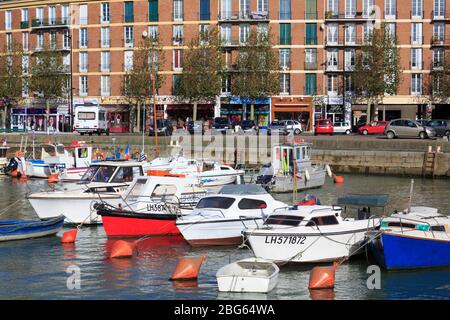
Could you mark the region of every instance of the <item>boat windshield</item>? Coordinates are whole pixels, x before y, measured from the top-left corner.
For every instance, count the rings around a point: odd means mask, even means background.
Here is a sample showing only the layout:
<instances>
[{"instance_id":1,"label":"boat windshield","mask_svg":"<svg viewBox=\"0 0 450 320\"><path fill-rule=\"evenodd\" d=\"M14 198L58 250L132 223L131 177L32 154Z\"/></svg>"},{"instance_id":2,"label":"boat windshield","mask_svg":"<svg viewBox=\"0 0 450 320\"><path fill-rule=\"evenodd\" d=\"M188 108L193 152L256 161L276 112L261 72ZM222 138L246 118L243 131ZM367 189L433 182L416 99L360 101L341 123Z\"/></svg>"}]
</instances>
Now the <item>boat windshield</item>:
<instances>
[{"instance_id":1,"label":"boat windshield","mask_svg":"<svg viewBox=\"0 0 450 320\"><path fill-rule=\"evenodd\" d=\"M90 166L81 179L82 184L83 183L98 182L108 182L113 174L116 168L116 167L112 166L108 166L103 165L103 166Z\"/></svg>"},{"instance_id":2,"label":"boat windshield","mask_svg":"<svg viewBox=\"0 0 450 320\"><path fill-rule=\"evenodd\" d=\"M227 209L231 207L235 200L234 198L226 197L205 197L207 198L202 198L198 203L196 207L198 209L210 208L215 209Z\"/></svg>"},{"instance_id":3,"label":"boat windshield","mask_svg":"<svg viewBox=\"0 0 450 320\"><path fill-rule=\"evenodd\" d=\"M0 148L0 158L6 158L7 150L9 149L5 148Z\"/></svg>"},{"instance_id":4,"label":"boat windshield","mask_svg":"<svg viewBox=\"0 0 450 320\"><path fill-rule=\"evenodd\" d=\"M293 226L297 226L299 225L302 220L303 222L304 217L300 216L286 215L272 215L267 218L265 222L266 225L282 225Z\"/></svg>"}]
</instances>

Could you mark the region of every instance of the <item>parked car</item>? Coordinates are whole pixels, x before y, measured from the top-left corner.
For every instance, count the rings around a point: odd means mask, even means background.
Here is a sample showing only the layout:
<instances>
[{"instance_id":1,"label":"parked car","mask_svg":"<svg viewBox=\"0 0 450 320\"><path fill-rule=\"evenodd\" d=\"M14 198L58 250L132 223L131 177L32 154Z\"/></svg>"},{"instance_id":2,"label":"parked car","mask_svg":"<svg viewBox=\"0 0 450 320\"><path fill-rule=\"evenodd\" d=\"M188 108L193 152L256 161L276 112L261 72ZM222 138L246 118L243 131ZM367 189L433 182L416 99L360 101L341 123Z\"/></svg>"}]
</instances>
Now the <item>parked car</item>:
<instances>
[{"instance_id":1,"label":"parked car","mask_svg":"<svg viewBox=\"0 0 450 320\"><path fill-rule=\"evenodd\" d=\"M450 136L450 120L445 120L435 119L433 120L429 120L426 125L433 128L436 132L436 136Z\"/></svg>"},{"instance_id":2,"label":"parked car","mask_svg":"<svg viewBox=\"0 0 450 320\"><path fill-rule=\"evenodd\" d=\"M286 125L284 121L281 121L275 120L268 126L267 130L267 134L270 135L275 134L282 135L286 135L289 133L287 129Z\"/></svg>"},{"instance_id":3,"label":"parked car","mask_svg":"<svg viewBox=\"0 0 450 320\"><path fill-rule=\"evenodd\" d=\"M226 117L215 117L212 124L212 128L224 134L225 134L228 129L232 129L232 125L230 120Z\"/></svg>"},{"instance_id":4,"label":"parked car","mask_svg":"<svg viewBox=\"0 0 450 320\"><path fill-rule=\"evenodd\" d=\"M361 115L357 122L355 126L352 127L352 131L357 133L360 127L361 127L367 124L367 116L365 115Z\"/></svg>"},{"instance_id":5,"label":"parked car","mask_svg":"<svg viewBox=\"0 0 450 320\"><path fill-rule=\"evenodd\" d=\"M302 131L303 131L301 122L300 122L296 120L279 120L283 122L284 122L288 131L288 132L292 132L296 135L298 135L302 133Z\"/></svg>"},{"instance_id":6,"label":"parked car","mask_svg":"<svg viewBox=\"0 0 450 320\"><path fill-rule=\"evenodd\" d=\"M388 139L391 139L399 137L418 137L422 139L434 137L436 135L436 131L432 127L424 126L414 120L406 119L396 119L390 121L386 127L384 132Z\"/></svg>"},{"instance_id":7,"label":"parked car","mask_svg":"<svg viewBox=\"0 0 450 320\"><path fill-rule=\"evenodd\" d=\"M418 119L420 120L415 120L422 125L426 126L430 120L426 119Z\"/></svg>"},{"instance_id":8,"label":"parked car","mask_svg":"<svg viewBox=\"0 0 450 320\"><path fill-rule=\"evenodd\" d=\"M321 134L328 134L332 135L334 132L332 121L329 119L319 119L316 123L314 127L314 135Z\"/></svg>"},{"instance_id":9,"label":"parked car","mask_svg":"<svg viewBox=\"0 0 450 320\"><path fill-rule=\"evenodd\" d=\"M205 130L204 129L204 125L202 121L192 121L192 120L187 123L187 129L190 134L204 134Z\"/></svg>"},{"instance_id":10,"label":"parked car","mask_svg":"<svg viewBox=\"0 0 450 320\"><path fill-rule=\"evenodd\" d=\"M173 129L173 127L171 121L167 119L158 119L157 122L157 128L158 136L162 135L164 136L168 136L172 135ZM149 132L149 136L154 136L155 134L154 125L152 122L150 125Z\"/></svg>"},{"instance_id":11,"label":"parked car","mask_svg":"<svg viewBox=\"0 0 450 320\"><path fill-rule=\"evenodd\" d=\"M256 123L252 120L242 120L239 124L239 125L244 132L253 132L258 133L259 129L259 128Z\"/></svg>"},{"instance_id":12,"label":"parked car","mask_svg":"<svg viewBox=\"0 0 450 320\"><path fill-rule=\"evenodd\" d=\"M368 125L364 125L360 127L359 126L358 133L361 134L365 135L374 134L384 134L385 129L388 123L388 121L375 121Z\"/></svg>"},{"instance_id":13,"label":"parked car","mask_svg":"<svg viewBox=\"0 0 450 320\"><path fill-rule=\"evenodd\" d=\"M333 125L333 131L334 133L349 134L353 131L349 122L335 122Z\"/></svg>"}]
</instances>

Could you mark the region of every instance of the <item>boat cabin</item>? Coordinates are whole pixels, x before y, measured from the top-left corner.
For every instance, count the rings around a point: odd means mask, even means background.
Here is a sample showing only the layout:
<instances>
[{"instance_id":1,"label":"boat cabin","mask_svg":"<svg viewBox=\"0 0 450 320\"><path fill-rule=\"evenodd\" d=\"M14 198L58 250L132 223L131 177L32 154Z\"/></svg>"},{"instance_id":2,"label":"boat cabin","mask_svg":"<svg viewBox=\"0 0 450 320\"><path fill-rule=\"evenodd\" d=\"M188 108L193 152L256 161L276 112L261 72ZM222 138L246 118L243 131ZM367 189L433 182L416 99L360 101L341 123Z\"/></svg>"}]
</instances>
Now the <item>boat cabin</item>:
<instances>
[{"instance_id":1,"label":"boat cabin","mask_svg":"<svg viewBox=\"0 0 450 320\"><path fill-rule=\"evenodd\" d=\"M141 162L127 161L106 161L104 162L94 163L90 165L90 166L82 177L79 183L81 184L96 183L128 183L132 182L134 178L144 176L143 166Z\"/></svg>"},{"instance_id":2,"label":"boat cabin","mask_svg":"<svg viewBox=\"0 0 450 320\"><path fill-rule=\"evenodd\" d=\"M304 142L290 142L277 145L273 146L272 159L272 164L273 170L275 174L288 174L292 172L294 161L298 164L306 162L310 162L311 156L311 148L312 144Z\"/></svg>"},{"instance_id":3,"label":"boat cabin","mask_svg":"<svg viewBox=\"0 0 450 320\"><path fill-rule=\"evenodd\" d=\"M450 238L450 217L440 214L436 208L417 206L419 207L411 207L410 209L400 213L396 212L387 218L383 219L380 228L384 230L393 229L403 231L419 230L420 231L443 232L448 232Z\"/></svg>"},{"instance_id":4,"label":"boat cabin","mask_svg":"<svg viewBox=\"0 0 450 320\"><path fill-rule=\"evenodd\" d=\"M388 203L389 197L387 194L351 194L343 196L337 198L336 205L343 208L343 213L345 216L356 215L358 220L368 219L369 217L374 215L383 216L386 214L385 210ZM356 210L356 213L353 211Z\"/></svg>"},{"instance_id":5,"label":"boat cabin","mask_svg":"<svg viewBox=\"0 0 450 320\"><path fill-rule=\"evenodd\" d=\"M67 146L66 149L67 150L71 153L74 160L73 167L78 168L88 167L91 163L93 156L93 150L92 146L87 145L84 141L72 141L71 145Z\"/></svg>"},{"instance_id":6,"label":"boat cabin","mask_svg":"<svg viewBox=\"0 0 450 320\"><path fill-rule=\"evenodd\" d=\"M286 227L310 226L312 227L317 226L336 225L340 224L342 220L341 213L342 209L338 207L315 205L313 206L296 206L274 211L265 221L264 226L270 228L275 225L279 227L285 226Z\"/></svg>"}]
</instances>

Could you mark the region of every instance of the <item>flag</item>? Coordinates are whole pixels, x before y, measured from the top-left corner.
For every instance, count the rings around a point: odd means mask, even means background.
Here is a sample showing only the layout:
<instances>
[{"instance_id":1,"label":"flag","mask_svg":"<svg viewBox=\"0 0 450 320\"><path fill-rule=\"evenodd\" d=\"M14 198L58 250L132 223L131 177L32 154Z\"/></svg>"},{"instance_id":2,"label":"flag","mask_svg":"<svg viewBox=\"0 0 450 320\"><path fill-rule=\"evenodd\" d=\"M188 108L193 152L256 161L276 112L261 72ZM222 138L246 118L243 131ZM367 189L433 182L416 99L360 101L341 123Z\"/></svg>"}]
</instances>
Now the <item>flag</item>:
<instances>
[{"instance_id":1,"label":"flag","mask_svg":"<svg viewBox=\"0 0 450 320\"><path fill-rule=\"evenodd\" d=\"M145 153L143 152L141 152L138 159L139 162L142 162L147 160L147 157Z\"/></svg>"},{"instance_id":2,"label":"flag","mask_svg":"<svg viewBox=\"0 0 450 320\"><path fill-rule=\"evenodd\" d=\"M130 159L130 144L127 144L125 151L125 159L128 160Z\"/></svg>"}]
</instances>

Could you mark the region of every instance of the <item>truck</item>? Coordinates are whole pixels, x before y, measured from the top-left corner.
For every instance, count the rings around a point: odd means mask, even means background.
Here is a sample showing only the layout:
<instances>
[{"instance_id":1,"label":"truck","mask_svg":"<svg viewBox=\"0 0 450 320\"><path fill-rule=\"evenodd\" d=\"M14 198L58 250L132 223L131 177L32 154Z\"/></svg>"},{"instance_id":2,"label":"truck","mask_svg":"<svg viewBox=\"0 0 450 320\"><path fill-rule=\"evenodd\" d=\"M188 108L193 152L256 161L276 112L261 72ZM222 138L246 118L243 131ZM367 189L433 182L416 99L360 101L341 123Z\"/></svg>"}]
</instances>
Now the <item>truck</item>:
<instances>
[{"instance_id":1,"label":"truck","mask_svg":"<svg viewBox=\"0 0 450 320\"><path fill-rule=\"evenodd\" d=\"M74 105L75 109L74 127L73 130L80 133L80 135L98 133L96 134L100 135L104 133L109 136L109 132L106 108L103 107L94 101L95 102L85 102Z\"/></svg>"}]
</instances>

